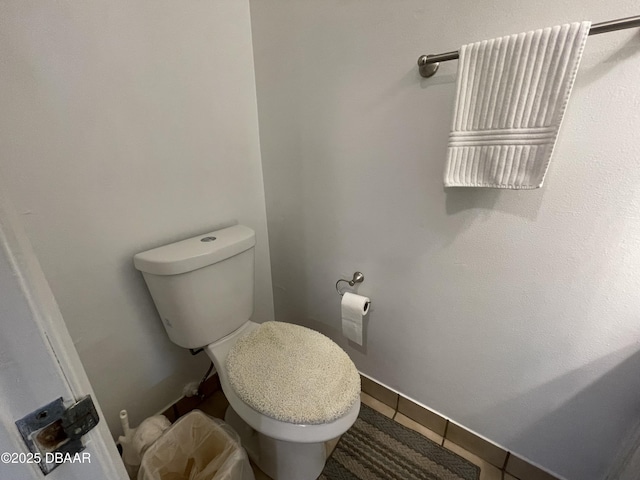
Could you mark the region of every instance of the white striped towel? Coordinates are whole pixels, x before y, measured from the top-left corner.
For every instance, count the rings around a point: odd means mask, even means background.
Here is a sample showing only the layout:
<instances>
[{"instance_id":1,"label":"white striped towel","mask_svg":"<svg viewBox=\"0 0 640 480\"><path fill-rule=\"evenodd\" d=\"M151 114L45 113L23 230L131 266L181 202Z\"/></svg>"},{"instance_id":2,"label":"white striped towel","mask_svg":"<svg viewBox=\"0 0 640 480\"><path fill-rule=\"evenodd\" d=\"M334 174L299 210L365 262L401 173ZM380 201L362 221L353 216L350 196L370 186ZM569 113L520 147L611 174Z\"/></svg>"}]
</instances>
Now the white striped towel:
<instances>
[{"instance_id":1,"label":"white striped towel","mask_svg":"<svg viewBox=\"0 0 640 480\"><path fill-rule=\"evenodd\" d=\"M452 130L450 134L445 179L445 187L485 187L519 189L541 188L544 179L590 28L590 22L577 22L461 46L457 82L457 92Z\"/></svg>"}]
</instances>

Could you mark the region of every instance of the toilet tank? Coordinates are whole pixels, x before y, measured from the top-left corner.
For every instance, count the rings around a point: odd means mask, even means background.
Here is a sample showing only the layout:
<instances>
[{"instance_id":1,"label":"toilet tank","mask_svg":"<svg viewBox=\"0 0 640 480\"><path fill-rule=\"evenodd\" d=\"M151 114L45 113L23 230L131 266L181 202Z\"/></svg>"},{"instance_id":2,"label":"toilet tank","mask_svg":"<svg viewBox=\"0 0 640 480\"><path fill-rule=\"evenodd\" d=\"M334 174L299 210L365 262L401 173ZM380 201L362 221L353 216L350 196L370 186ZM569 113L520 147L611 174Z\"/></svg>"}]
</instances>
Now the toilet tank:
<instances>
[{"instance_id":1,"label":"toilet tank","mask_svg":"<svg viewBox=\"0 0 640 480\"><path fill-rule=\"evenodd\" d=\"M136 254L134 258L134 265L143 275L169 337L175 343L186 348L198 348L212 343L234 331L250 319L253 312L254 260L255 232L246 226L237 225Z\"/></svg>"}]
</instances>

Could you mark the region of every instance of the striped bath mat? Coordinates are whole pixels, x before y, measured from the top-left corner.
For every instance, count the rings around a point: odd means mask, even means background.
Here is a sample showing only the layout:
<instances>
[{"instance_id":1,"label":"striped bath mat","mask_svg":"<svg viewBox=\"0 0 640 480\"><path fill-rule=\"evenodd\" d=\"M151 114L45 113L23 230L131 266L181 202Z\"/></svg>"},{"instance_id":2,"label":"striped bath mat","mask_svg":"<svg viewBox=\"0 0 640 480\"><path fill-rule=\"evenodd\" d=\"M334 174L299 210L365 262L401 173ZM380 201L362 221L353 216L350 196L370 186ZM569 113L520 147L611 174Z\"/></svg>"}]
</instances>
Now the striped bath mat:
<instances>
[{"instance_id":1,"label":"striped bath mat","mask_svg":"<svg viewBox=\"0 0 640 480\"><path fill-rule=\"evenodd\" d=\"M362 404L359 416L354 425L343 435L327 463L319 480L475 480L479 478L480 469L461 457L447 450L428 439Z\"/></svg>"}]
</instances>

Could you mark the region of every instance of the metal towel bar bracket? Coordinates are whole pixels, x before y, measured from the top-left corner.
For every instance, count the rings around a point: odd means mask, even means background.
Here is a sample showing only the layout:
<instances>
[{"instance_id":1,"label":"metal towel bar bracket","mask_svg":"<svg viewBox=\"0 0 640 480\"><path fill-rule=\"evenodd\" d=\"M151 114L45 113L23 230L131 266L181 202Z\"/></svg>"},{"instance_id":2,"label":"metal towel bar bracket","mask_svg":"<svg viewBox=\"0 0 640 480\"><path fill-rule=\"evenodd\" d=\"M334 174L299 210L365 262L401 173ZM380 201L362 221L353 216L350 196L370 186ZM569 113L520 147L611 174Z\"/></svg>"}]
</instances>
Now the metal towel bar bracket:
<instances>
[{"instance_id":1,"label":"metal towel bar bracket","mask_svg":"<svg viewBox=\"0 0 640 480\"><path fill-rule=\"evenodd\" d=\"M439 67L439 62L453 60L459 58L459 51L452 51L450 52L434 55L421 55L418 60L418 67L420 75L425 78L429 78L435 74ZM624 29L640 27L640 16L635 16L603 22L591 25L589 32L589 36Z\"/></svg>"}]
</instances>

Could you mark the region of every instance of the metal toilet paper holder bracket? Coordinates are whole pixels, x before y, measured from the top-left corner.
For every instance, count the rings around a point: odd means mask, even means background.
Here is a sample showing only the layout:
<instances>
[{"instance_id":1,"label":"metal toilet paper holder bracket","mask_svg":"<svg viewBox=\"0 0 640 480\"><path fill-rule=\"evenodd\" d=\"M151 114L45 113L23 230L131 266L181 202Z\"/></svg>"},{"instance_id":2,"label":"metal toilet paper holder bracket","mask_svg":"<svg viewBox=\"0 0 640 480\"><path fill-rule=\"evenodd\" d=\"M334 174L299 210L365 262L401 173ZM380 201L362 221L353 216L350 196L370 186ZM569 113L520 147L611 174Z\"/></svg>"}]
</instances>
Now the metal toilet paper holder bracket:
<instances>
[{"instance_id":1,"label":"metal toilet paper holder bracket","mask_svg":"<svg viewBox=\"0 0 640 480\"><path fill-rule=\"evenodd\" d=\"M338 294L342 297L344 293L340 291L338 286L340 282L346 282L352 287L357 283L362 283L364 280L364 275L360 272L354 272L352 280L343 279L339 279L336 283L336 290Z\"/></svg>"}]
</instances>

